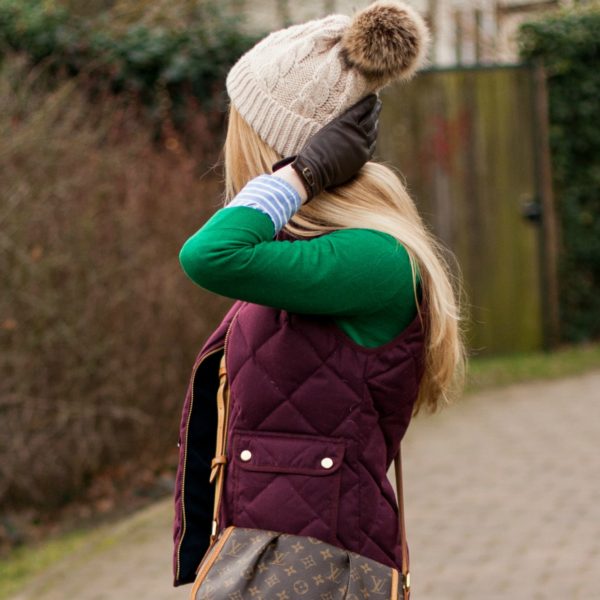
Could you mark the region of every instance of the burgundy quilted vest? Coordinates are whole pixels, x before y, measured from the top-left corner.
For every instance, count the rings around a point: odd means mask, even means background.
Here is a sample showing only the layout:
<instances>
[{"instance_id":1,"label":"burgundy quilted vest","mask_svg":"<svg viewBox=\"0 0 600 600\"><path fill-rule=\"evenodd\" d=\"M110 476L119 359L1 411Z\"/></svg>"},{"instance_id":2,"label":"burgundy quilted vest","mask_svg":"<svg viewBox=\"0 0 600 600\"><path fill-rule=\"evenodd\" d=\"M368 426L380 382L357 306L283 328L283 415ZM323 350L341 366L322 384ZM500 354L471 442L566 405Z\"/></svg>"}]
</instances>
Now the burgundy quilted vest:
<instances>
[{"instance_id":1,"label":"burgundy quilted vest","mask_svg":"<svg viewBox=\"0 0 600 600\"><path fill-rule=\"evenodd\" d=\"M203 346L195 362L183 409L180 433L180 458L176 477L173 568L175 586L194 581L196 568L207 548L210 535L214 489L208 482L211 460L215 452L217 370L224 346L230 387L230 409L226 452L228 459L220 517L221 529L231 524L313 536L392 566L401 567L401 548L398 533L398 511L394 492L386 475L411 418L423 369L424 333L419 316L395 339L377 348L364 348L349 338L330 317L302 315L238 300Z\"/></svg>"}]
</instances>

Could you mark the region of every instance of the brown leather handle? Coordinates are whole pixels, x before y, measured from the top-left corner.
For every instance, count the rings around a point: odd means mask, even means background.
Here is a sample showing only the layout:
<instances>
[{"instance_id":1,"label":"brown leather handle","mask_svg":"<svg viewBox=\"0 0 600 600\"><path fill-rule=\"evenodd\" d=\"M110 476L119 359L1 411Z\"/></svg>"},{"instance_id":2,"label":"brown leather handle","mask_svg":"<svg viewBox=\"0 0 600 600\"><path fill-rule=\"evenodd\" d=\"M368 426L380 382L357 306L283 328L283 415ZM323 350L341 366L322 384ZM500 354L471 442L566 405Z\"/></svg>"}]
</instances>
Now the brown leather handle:
<instances>
[{"instance_id":1,"label":"brown leather handle","mask_svg":"<svg viewBox=\"0 0 600 600\"><path fill-rule=\"evenodd\" d=\"M211 463L211 471L209 481L212 482L216 479L216 483L214 499L212 529L210 539L210 546L215 542L219 529L219 525L218 521L220 504L224 482L225 467L227 463L226 450L226 437L229 406L227 390L227 381L225 363L225 355L223 354L219 368L219 385L217 393L217 408L218 422L217 427L216 450L215 456Z\"/></svg>"},{"instance_id":2,"label":"brown leather handle","mask_svg":"<svg viewBox=\"0 0 600 600\"><path fill-rule=\"evenodd\" d=\"M226 450L226 438L229 413L229 391L227 383L225 360L225 354L223 354L219 368L219 387L217 393L217 408L218 416L216 450L216 454L211 463L210 482L216 480L213 513L213 525L210 540L210 546L214 543L219 531L218 517L224 481L225 469L227 463ZM409 600L410 588L409 560L405 529L401 460L400 447L394 459L395 467L396 487L399 510L399 535L401 543L402 561L402 576L403 600Z\"/></svg>"},{"instance_id":3,"label":"brown leather handle","mask_svg":"<svg viewBox=\"0 0 600 600\"><path fill-rule=\"evenodd\" d=\"M404 513L404 504L402 478L401 455L400 447L394 459L397 497L399 509L399 525L401 542L402 564L402 570L403 580L402 584L403 590L403 600L409 600L410 594L410 583L409 560Z\"/></svg>"}]
</instances>

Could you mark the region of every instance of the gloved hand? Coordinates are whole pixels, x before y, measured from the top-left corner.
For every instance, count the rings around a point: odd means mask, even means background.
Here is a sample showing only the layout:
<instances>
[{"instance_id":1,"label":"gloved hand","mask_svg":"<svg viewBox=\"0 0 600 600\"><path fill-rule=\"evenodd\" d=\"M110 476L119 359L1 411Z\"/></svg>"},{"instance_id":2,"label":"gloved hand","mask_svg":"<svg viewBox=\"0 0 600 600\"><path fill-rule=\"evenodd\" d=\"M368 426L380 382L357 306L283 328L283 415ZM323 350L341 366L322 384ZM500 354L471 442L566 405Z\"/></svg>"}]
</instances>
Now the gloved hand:
<instances>
[{"instance_id":1,"label":"gloved hand","mask_svg":"<svg viewBox=\"0 0 600 600\"><path fill-rule=\"evenodd\" d=\"M358 102L326 125L310 138L297 155L284 158L273 165L273 172L280 168L289 164L298 174L308 193L307 202L323 190L343 184L350 180L374 154L378 130L380 112L382 103L375 94L371 94Z\"/></svg>"}]
</instances>

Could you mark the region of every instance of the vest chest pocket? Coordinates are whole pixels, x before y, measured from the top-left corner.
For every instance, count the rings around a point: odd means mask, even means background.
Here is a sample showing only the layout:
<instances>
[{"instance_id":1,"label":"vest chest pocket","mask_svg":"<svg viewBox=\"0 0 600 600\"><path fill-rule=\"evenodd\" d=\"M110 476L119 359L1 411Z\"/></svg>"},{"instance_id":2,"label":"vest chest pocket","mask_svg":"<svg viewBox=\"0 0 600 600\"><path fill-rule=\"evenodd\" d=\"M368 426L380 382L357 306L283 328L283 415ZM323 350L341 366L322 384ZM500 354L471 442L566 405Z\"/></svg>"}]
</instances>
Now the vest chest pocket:
<instances>
[{"instance_id":1,"label":"vest chest pocket","mask_svg":"<svg viewBox=\"0 0 600 600\"><path fill-rule=\"evenodd\" d=\"M229 463L232 487L233 524L242 527L251 527L303 535L310 535L331 543L337 542L337 524L341 477L341 470L345 449L345 439L300 434L233 430L232 445Z\"/></svg>"}]
</instances>

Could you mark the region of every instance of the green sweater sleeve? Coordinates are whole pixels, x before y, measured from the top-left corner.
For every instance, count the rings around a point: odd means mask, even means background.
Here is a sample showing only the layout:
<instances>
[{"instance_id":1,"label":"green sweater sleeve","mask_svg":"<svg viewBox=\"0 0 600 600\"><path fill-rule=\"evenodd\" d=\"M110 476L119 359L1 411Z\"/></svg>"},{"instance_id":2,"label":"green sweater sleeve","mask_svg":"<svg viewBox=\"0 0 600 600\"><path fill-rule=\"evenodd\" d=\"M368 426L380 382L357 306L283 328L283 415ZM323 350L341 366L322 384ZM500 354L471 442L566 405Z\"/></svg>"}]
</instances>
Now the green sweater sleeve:
<instances>
[{"instance_id":1,"label":"green sweater sleeve","mask_svg":"<svg viewBox=\"0 0 600 600\"><path fill-rule=\"evenodd\" d=\"M184 243L179 255L181 265L188 277L198 285L220 295L299 313L314 314L329 314L341 317L363 316L393 310L398 328L413 319L416 308L412 283L412 274L407 250L392 236L372 229L343 229L312 239L292 241L274 240L274 225L267 215L251 207L239 206L220 209L194 234Z\"/></svg>"}]
</instances>

